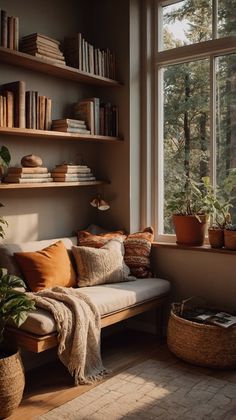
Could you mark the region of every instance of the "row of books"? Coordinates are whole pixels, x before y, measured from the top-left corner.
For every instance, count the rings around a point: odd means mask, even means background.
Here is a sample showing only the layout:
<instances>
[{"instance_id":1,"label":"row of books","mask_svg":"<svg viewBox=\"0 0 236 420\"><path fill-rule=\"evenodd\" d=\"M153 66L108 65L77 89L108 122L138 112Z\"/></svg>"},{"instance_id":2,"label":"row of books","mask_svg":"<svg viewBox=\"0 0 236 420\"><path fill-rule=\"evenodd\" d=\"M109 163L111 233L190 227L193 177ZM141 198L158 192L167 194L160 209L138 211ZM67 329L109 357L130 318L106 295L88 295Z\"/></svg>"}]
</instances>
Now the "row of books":
<instances>
[{"instance_id":1,"label":"row of books","mask_svg":"<svg viewBox=\"0 0 236 420\"><path fill-rule=\"evenodd\" d=\"M42 34L37 33L33 33L22 38L20 45L20 50L25 53L32 55L39 58L47 60L55 64L65 65L65 59L63 53L60 49L60 42L54 39Z\"/></svg>"},{"instance_id":2,"label":"row of books","mask_svg":"<svg viewBox=\"0 0 236 420\"><path fill-rule=\"evenodd\" d=\"M115 67L115 54L109 49L102 49L96 48L91 44L83 38L82 33L78 33L71 37L65 37L63 45L64 54L66 59L66 63L70 66L77 68L82 71L89 73L98 75L104 77L115 79L116 74Z\"/></svg>"},{"instance_id":3,"label":"row of books","mask_svg":"<svg viewBox=\"0 0 236 420\"><path fill-rule=\"evenodd\" d=\"M25 94L26 100L25 107L26 121L26 128L46 130L51 130L52 118L52 99L48 97L44 96L40 96L37 91L26 91L26 96Z\"/></svg>"},{"instance_id":4,"label":"row of books","mask_svg":"<svg viewBox=\"0 0 236 420\"><path fill-rule=\"evenodd\" d=\"M80 100L74 107L74 117L77 119L84 120L91 134L118 137L118 108L109 102L105 103L101 103L99 98L94 97Z\"/></svg>"},{"instance_id":5,"label":"row of books","mask_svg":"<svg viewBox=\"0 0 236 420\"><path fill-rule=\"evenodd\" d=\"M109 102L103 104L98 97L85 98L74 105L74 119L65 118L52 121L52 99L45 96L41 95L36 91L26 91L25 85L25 81L17 81L6 84L0 86L0 127L11 127L50 130L73 133L99 135L118 137L118 108Z\"/></svg>"},{"instance_id":6,"label":"row of books","mask_svg":"<svg viewBox=\"0 0 236 420\"><path fill-rule=\"evenodd\" d=\"M96 179L91 170L87 165L57 165L50 173L47 167L10 167L6 176L4 179L4 183L35 183L58 182L82 182L95 181Z\"/></svg>"},{"instance_id":7,"label":"row of books","mask_svg":"<svg viewBox=\"0 0 236 420\"><path fill-rule=\"evenodd\" d=\"M1 10L0 28L1 38L1 44L0 44L2 47L9 48L15 50L19 50L19 18L14 16L8 16L6 11L5 10Z\"/></svg>"}]
</instances>

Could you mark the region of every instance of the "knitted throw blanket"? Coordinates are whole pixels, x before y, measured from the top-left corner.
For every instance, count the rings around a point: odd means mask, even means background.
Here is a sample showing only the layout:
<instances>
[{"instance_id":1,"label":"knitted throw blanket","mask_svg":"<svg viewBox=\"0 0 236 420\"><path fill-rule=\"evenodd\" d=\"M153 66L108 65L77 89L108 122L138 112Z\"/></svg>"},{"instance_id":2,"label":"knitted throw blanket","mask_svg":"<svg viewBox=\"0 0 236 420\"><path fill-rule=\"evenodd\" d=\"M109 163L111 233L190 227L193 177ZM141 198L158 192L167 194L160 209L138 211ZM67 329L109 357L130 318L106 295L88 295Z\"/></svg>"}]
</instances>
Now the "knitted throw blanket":
<instances>
[{"instance_id":1,"label":"knitted throw blanket","mask_svg":"<svg viewBox=\"0 0 236 420\"><path fill-rule=\"evenodd\" d=\"M68 369L74 379L75 385L82 384L88 384L100 379L107 373L102 363L100 348L100 315L97 308L86 295L82 293L80 289L67 288L63 287L53 287L55 288L45 290L35 293L27 293L35 302L36 306L51 312L55 320L58 333L58 339L59 343L58 350L58 354L59 358Z\"/></svg>"}]
</instances>

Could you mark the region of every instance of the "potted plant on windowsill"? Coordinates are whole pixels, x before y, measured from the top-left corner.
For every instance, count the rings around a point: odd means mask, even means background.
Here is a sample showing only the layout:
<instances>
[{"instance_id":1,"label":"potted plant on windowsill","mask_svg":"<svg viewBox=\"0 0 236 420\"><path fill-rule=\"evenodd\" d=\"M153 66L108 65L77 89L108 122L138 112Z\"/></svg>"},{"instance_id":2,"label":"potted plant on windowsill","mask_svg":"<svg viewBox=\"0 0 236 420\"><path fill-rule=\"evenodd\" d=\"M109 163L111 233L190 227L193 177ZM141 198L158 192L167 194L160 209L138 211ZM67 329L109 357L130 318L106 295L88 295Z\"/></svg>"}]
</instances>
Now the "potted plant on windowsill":
<instances>
[{"instance_id":1,"label":"potted plant on windowsill","mask_svg":"<svg viewBox=\"0 0 236 420\"><path fill-rule=\"evenodd\" d=\"M11 346L4 335L6 325L10 321L19 327L26 319L29 311L34 309L34 302L22 291L16 289L19 288L25 288L25 284L21 278L8 274L6 269L0 269L0 418L4 418L9 416L15 408L17 408L22 398L25 382L24 373L19 350Z\"/></svg>"},{"instance_id":2,"label":"potted plant on windowsill","mask_svg":"<svg viewBox=\"0 0 236 420\"><path fill-rule=\"evenodd\" d=\"M189 178L186 179L185 184L180 190L174 193L171 199L168 203L167 207L172 213L172 218L176 234L176 240L177 244L191 246L199 246L203 245L207 227L208 217L212 210L212 205L208 198L209 193L208 186L209 178L205 177L200 184Z\"/></svg>"},{"instance_id":3,"label":"potted plant on windowsill","mask_svg":"<svg viewBox=\"0 0 236 420\"><path fill-rule=\"evenodd\" d=\"M224 240L225 248L231 250L236 250L236 224L227 224L224 230Z\"/></svg>"}]
</instances>

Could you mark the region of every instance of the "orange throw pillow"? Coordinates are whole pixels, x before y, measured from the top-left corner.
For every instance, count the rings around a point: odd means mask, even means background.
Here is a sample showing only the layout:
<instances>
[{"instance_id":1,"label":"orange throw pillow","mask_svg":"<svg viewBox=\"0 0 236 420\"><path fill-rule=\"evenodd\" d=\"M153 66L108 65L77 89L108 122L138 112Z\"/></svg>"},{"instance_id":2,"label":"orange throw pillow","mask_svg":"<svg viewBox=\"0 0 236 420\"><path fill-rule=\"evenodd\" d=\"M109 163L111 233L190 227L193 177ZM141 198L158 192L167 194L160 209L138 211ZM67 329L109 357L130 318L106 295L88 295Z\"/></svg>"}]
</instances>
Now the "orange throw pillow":
<instances>
[{"instance_id":1,"label":"orange throw pillow","mask_svg":"<svg viewBox=\"0 0 236 420\"><path fill-rule=\"evenodd\" d=\"M150 271L150 259L151 245L154 239L154 233L152 227L148 227L141 232L134 233L128 235L124 242L125 252L124 259L126 263L130 269L132 275L139 278L151 277L153 275Z\"/></svg>"},{"instance_id":2,"label":"orange throw pillow","mask_svg":"<svg viewBox=\"0 0 236 420\"><path fill-rule=\"evenodd\" d=\"M77 241L78 246L85 246L95 248L100 248L105 245L107 244L107 242L113 239L120 239L125 240L126 236L123 231L117 231L99 234L96 235L91 233L87 231L78 231L77 237L78 243Z\"/></svg>"},{"instance_id":3,"label":"orange throw pillow","mask_svg":"<svg viewBox=\"0 0 236 420\"><path fill-rule=\"evenodd\" d=\"M67 250L62 241L58 241L48 247L36 252L21 252L13 253L24 275L25 280L31 291L36 292L46 288L51 288L55 286L72 287L76 286L76 275L71 263Z\"/></svg>"}]
</instances>

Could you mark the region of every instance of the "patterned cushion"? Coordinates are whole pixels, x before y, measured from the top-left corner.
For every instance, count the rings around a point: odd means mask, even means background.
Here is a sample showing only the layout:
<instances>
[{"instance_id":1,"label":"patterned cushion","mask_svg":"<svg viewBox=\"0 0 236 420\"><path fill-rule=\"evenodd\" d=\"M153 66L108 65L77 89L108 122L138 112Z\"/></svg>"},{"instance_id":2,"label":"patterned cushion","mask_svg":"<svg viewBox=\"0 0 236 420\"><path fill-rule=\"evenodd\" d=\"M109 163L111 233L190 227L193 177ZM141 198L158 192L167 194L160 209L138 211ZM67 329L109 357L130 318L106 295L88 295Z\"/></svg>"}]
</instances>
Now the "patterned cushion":
<instances>
[{"instance_id":1,"label":"patterned cushion","mask_svg":"<svg viewBox=\"0 0 236 420\"><path fill-rule=\"evenodd\" d=\"M124 246L122 240L114 239L116 240L111 240L105 245L99 249L83 246L72 247L72 251L76 261L78 276L78 287L91 286L107 283L114 283L132 280L132 277L129 277L130 271L128 267L124 262Z\"/></svg>"},{"instance_id":2,"label":"patterned cushion","mask_svg":"<svg viewBox=\"0 0 236 420\"><path fill-rule=\"evenodd\" d=\"M154 233L152 227L147 227L141 232L134 233L128 235L124 242L125 250L125 254L124 259L126 263L130 268L131 274L139 278L151 277L153 275L150 271L150 259L151 245L154 239Z\"/></svg>"},{"instance_id":3,"label":"patterned cushion","mask_svg":"<svg viewBox=\"0 0 236 420\"><path fill-rule=\"evenodd\" d=\"M121 231L107 232L108 233L93 234L87 231L78 231L77 237L78 239L78 245L80 246L84 246L96 248L100 248L106 244L109 241L116 238L124 240L126 236L123 231L119 230Z\"/></svg>"}]
</instances>

